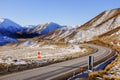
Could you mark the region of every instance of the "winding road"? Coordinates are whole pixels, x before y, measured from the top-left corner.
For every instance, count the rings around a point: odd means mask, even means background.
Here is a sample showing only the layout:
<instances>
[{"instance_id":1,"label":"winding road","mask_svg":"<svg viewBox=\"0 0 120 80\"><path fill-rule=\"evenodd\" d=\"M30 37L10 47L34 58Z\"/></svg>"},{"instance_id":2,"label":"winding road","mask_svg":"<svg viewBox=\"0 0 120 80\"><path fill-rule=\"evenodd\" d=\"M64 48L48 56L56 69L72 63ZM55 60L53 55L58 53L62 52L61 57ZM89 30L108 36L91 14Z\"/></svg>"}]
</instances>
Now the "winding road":
<instances>
[{"instance_id":1,"label":"winding road","mask_svg":"<svg viewBox=\"0 0 120 80\"><path fill-rule=\"evenodd\" d=\"M0 77L0 80L55 80L56 77L63 75L65 76L65 74L71 72L69 71L74 71L75 69L79 69L79 68L87 65L88 61L88 57L90 55L88 55L80 58L78 58L62 62L50 65L43 67L33 69L20 72L10 74L6 75ZM112 51L112 50L108 48L95 45L87 44L83 44L86 46L90 46L90 47L98 49L97 52L92 53L94 54L89 54L93 56L94 56L94 58L95 62L96 62L104 58L109 55Z\"/></svg>"}]
</instances>

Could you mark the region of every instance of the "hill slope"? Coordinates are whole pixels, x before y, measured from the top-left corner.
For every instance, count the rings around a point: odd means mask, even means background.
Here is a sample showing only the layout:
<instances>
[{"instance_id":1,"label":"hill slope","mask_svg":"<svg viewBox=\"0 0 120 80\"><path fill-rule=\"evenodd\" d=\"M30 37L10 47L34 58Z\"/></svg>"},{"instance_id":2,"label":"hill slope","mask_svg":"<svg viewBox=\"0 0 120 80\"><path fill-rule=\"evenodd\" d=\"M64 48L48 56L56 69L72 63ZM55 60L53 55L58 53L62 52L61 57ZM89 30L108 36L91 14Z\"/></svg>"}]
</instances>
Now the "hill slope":
<instances>
[{"instance_id":1,"label":"hill slope","mask_svg":"<svg viewBox=\"0 0 120 80\"><path fill-rule=\"evenodd\" d=\"M55 30L66 26L61 26L58 24L51 22L49 23L47 23L40 25L35 26L31 28L28 28L27 33L35 33L39 35L44 35Z\"/></svg>"},{"instance_id":2,"label":"hill slope","mask_svg":"<svg viewBox=\"0 0 120 80\"><path fill-rule=\"evenodd\" d=\"M42 38L38 38L39 40L41 39L45 39L47 38L54 41L62 41L66 42L75 43L77 42L78 44L79 42L82 43L88 41L94 40L98 38L98 36L108 32L114 29L115 29L120 26L120 8L116 8L118 9L108 10L101 13L97 16L81 26L76 28L68 29L60 29L53 32L51 32L51 33L41 37Z\"/></svg>"}]
</instances>

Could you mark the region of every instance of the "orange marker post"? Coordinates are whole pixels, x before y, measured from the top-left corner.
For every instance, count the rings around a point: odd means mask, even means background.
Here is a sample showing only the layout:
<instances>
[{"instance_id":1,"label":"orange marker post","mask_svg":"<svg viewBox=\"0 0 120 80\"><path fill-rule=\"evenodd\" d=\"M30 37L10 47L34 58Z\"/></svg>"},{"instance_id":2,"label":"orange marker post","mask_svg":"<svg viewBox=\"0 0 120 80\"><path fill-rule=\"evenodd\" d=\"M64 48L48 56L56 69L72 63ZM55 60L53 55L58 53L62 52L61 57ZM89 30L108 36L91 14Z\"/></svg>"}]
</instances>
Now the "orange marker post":
<instances>
[{"instance_id":1,"label":"orange marker post","mask_svg":"<svg viewBox=\"0 0 120 80\"><path fill-rule=\"evenodd\" d=\"M38 59L42 58L41 57L41 54L39 50L38 52Z\"/></svg>"}]
</instances>

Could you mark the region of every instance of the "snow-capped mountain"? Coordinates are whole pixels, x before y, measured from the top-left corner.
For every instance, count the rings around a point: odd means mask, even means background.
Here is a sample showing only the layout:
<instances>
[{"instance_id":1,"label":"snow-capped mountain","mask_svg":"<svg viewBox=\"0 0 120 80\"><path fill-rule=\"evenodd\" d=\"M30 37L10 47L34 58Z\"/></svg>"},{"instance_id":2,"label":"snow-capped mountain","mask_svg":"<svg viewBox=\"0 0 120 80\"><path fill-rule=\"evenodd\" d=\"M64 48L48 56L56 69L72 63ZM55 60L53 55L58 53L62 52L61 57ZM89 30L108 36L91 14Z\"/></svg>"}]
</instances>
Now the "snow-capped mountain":
<instances>
[{"instance_id":1,"label":"snow-capped mountain","mask_svg":"<svg viewBox=\"0 0 120 80\"><path fill-rule=\"evenodd\" d=\"M35 26L36 27L28 28L27 33L35 33L39 35L44 35L55 30L66 26L62 26L52 22L48 23L47 23Z\"/></svg>"},{"instance_id":2,"label":"snow-capped mountain","mask_svg":"<svg viewBox=\"0 0 120 80\"><path fill-rule=\"evenodd\" d=\"M18 40L16 39L21 38L32 38L38 36L44 35L59 28L65 27L63 26L61 26L55 23L51 22L52 23L48 23L41 25L36 25L38 26L32 25L25 26L23 27L16 23L8 19L0 18L0 45L2 45L12 42L18 42Z\"/></svg>"},{"instance_id":3,"label":"snow-capped mountain","mask_svg":"<svg viewBox=\"0 0 120 80\"><path fill-rule=\"evenodd\" d=\"M18 37L16 34L17 32L22 31L25 29L23 27L8 19L0 19L0 34L2 34L4 36L14 37L14 38Z\"/></svg>"},{"instance_id":4,"label":"snow-capped mountain","mask_svg":"<svg viewBox=\"0 0 120 80\"><path fill-rule=\"evenodd\" d=\"M61 41L73 43L76 42L74 43L78 42L82 43L84 42L93 40L97 38L98 36L108 32L120 26L120 8L117 9L109 10L103 12L97 16L81 26L76 28L70 29L60 29L50 33L46 35L41 37L42 38L38 38L39 40L42 39L49 39L55 41Z\"/></svg>"},{"instance_id":5,"label":"snow-capped mountain","mask_svg":"<svg viewBox=\"0 0 120 80\"><path fill-rule=\"evenodd\" d=\"M47 23L35 26L27 27L29 26L25 27L22 27L16 24L14 25L15 27L12 26L12 27L9 25L9 28L6 28L7 25L8 27L8 24L11 24L11 20L9 23L9 20L4 19L0 19L0 29L5 31L1 33L0 31L1 36L6 36L7 34L7 37L12 37L13 39L13 36L8 35L10 34L4 33L4 32L8 32L9 33L10 31L12 35L14 33L21 38L32 38L36 36L39 36L38 38L36 37L37 41L46 40L52 40L54 42L58 42L60 41L74 43L81 43L93 40L98 39L99 36L106 34L112 31L113 33L111 34L115 33L113 31L117 29L120 25L120 8L117 9L109 10L108 10L101 13L97 16L81 26L76 27L72 28L64 26L61 26L55 23L51 22L52 23Z\"/></svg>"},{"instance_id":6,"label":"snow-capped mountain","mask_svg":"<svg viewBox=\"0 0 120 80\"><path fill-rule=\"evenodd\" d=\"M0 18L0 45L2 45L13 42L18 42L18 40L14 38L17 38L18 36L17 32L22 31L25 29L23 27L8 19Z\"/></svg>"}]
</instances>

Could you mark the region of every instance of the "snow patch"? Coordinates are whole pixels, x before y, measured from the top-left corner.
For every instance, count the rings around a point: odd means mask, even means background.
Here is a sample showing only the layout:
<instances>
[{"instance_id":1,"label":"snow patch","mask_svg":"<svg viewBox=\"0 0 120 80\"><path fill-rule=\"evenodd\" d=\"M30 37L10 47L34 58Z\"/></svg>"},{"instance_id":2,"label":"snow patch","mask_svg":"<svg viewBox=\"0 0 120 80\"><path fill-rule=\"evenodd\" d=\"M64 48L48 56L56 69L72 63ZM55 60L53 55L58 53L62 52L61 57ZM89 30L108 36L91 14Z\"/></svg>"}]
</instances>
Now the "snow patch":
<instances>
[{"instance_id":1,"label":"snow patch","mask_svg":"<svg viewBox=\"0 0 120 80\"><path fill-rule=\"evenodd\" d=\"M41 48L45 49L43 48L51 49L55 49L56 46L54 45L46 45Z\"/></svg>"},{"instance_id":2,"label":"snow patch","mask_svg":"<svg viewBox=\"0 0 120 80\"><path fill-rule=\"evenodd\" d=\"M0 24L4 22L4 19L0 18Z\"/></svg>"}]
</instances>

